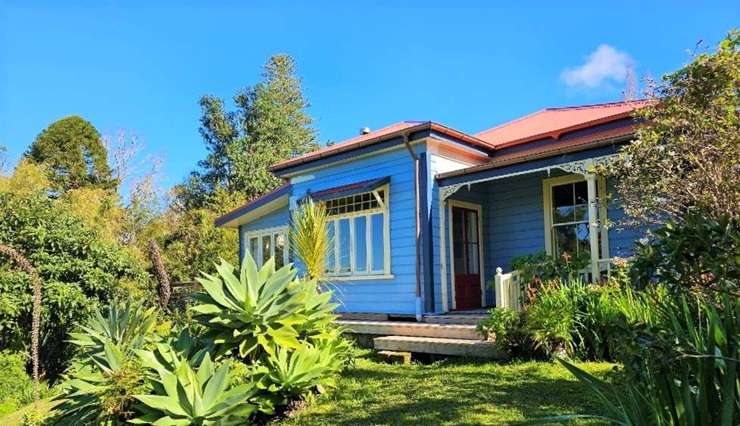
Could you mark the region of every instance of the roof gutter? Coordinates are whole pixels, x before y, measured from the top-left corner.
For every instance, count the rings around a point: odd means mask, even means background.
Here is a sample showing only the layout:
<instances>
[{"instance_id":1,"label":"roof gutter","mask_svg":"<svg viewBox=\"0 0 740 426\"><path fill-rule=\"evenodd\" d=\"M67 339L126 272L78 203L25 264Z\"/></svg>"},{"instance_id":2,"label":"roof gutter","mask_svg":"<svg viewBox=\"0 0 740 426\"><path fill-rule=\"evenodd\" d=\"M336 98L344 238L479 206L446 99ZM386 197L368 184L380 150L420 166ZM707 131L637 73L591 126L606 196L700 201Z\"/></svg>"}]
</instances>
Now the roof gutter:
<instances>
[{"instance_id":1,"label":"roof gutter","mask_svg":"<svg viewBox=\"0 0 740 426\"><path fill-rule=\"evenodd\" d=\"M421 322L423 318L423 306L421 286L421 274L422 270L421 261L421 224L420 177L420 161L419 157L414 151L410 144L409 137L409 131L402 133L403 142L411 157L414 163L414 177L415 199L415 239L416 259L415 263L416 275L416 301L415 305L416 321Z\"/></svg>"}]
</instances>

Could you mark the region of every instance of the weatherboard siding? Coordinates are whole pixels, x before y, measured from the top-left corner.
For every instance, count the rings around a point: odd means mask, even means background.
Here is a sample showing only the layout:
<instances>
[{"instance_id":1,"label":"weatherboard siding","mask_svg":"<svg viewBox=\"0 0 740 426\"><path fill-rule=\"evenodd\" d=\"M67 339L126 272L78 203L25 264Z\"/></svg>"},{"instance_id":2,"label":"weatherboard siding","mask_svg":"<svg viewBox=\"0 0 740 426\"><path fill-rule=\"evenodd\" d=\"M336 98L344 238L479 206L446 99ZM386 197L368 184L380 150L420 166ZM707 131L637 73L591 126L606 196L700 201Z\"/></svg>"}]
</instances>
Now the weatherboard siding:
<instances>
[{"instance_id":1,"label":"weatherboard siding","mask_svg":"<svg viewBox=\"0 0 740 426\"><path fill-rule=\"evenodd\" d=\"M340 312L353 312L407 314L415 314L416 284L416 257L415 234L416 230L415 213L414 163L408 151L402 146L394 149L343 163L326 166L317 170L306 172L293 178L293 192L290 205L295 206L298 200L308 193L377 178L390 177L389 211L391 274L393 278L344 281L330 279L328 286L334 291L334 298ZM425 146L420 144L413 147L417 153L425 152Z\"/></svg>"}]
</instances>

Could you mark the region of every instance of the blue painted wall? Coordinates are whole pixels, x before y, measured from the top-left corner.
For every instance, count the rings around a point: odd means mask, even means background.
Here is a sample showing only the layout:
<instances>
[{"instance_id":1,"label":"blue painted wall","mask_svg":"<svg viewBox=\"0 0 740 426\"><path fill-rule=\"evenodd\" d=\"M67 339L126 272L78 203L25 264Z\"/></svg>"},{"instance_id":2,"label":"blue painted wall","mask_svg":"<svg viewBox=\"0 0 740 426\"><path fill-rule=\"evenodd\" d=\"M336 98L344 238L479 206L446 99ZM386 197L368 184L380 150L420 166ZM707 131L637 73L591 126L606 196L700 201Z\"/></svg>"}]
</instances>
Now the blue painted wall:
<instances>
[{"instance_id":1,"label":"blue painted wall","mask_svg":"<svg viewBox=\"0 0 740 426\"><path fill-rule=\"evenodd\" d=\"M369 312L403 314L415 314L416 284L415 220L414 163L406 148L401 146L388 151L341 164L333 164L315 171L308 171L292 179L293 189L291 206L309 191L316 191L375 178L390 176L390 229L391 269L392 279L349 281L335 281L329 285L335 294L339 312ZM425 152L425 145L415 145L414 149L418 153Z\"/></svg>"}]
</instances>

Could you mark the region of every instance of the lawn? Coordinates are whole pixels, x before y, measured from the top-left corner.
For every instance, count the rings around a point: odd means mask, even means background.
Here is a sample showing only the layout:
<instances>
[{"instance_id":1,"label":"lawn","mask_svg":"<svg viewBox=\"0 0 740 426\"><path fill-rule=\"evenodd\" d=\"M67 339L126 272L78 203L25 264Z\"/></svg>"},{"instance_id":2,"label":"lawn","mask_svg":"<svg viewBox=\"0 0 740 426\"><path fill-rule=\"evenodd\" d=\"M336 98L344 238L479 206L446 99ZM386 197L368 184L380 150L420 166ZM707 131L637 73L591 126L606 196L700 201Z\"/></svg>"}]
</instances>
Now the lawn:
<instances>
[{"instance_id":1,"label":"lawn","mask_svg":"<svg viewBox=\"0 0 740 426\"><path fill-rule=\"evenodd\" d=\"M475 360L446 360L428 364L415 363L411 365L389 364L378 360L370 351L365 351L339 379L336 386L288 419L279 423L284 426L297 425L369 425L422 424L426 425L521 424L553 415L599 413L599 405L585 386L576 381L563 367L556 363L531 361L505 364ZM608 379L613 376L614 363L575 363L580 367L602 378ZM0 419L0 425L20 425L23 415L30 405L16 412ZM40 404L43 412L54 406L47 399ZM581 421L590 424L598 423Z\"/></svg>"},{"instance_id":2,"label":"lawn","mask_svg":"<svg viewBox=\"0 0 740 426\"><path fill-rule=\"evenodd\" d=\"M448 425L491 424L523 424L535 419L562 414L599 413L599 405L584 385L580 384L561 365L547 362L526 362L507 364L468 360L442 361L431 364L415 364L408 366L379 362L369 353L356 361L356 365L342 375L337 388L322 396L292 418L284 421L284 425L329 425L444 424ZM611 378L614 365L607 363L576 363L582 368L603 378Z\"/></svg>"}]
</instances>

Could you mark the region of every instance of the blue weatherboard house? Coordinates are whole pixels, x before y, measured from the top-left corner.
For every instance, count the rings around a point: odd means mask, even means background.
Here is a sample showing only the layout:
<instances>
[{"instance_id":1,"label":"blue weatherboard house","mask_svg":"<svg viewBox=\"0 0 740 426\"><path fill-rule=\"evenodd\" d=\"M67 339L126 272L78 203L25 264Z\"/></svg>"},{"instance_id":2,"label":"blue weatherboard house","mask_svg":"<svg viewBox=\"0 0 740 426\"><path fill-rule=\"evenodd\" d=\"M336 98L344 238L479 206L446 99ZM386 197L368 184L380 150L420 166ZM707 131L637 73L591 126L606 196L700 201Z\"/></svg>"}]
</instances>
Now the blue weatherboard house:
<instances>
[{"instance_id":1,"label":"blue weatherboard house","mask_svg":"<svg viewBox=\"0 0 740 426\"><path fill-rule=\"evenodd\" d=\"M375 131L364 130L356 137L274 165L270 170L285 181L281 187L217 219L217 226L239 228L241 257L249 251L259 264L273 256L278 266L291 261L288 233L291 213L306 196L325 204L332 219L329 230L335 244L328 256L327 267L340 312L417 316L478 309L504 303L491 284L498 277L510 276L512 257L546 251L551 254L589 254L592 262L587 272L593 277L607 272L611 258L628 256L638 233L603 226L624 216L618 202L607 196L613 184L592 172L594 164L607 161L634 137L635 123L631 112L645 104L640 101L546 109L476 134L467 134L435 122L403 121Z\"/></svg>"}]
</instances>

